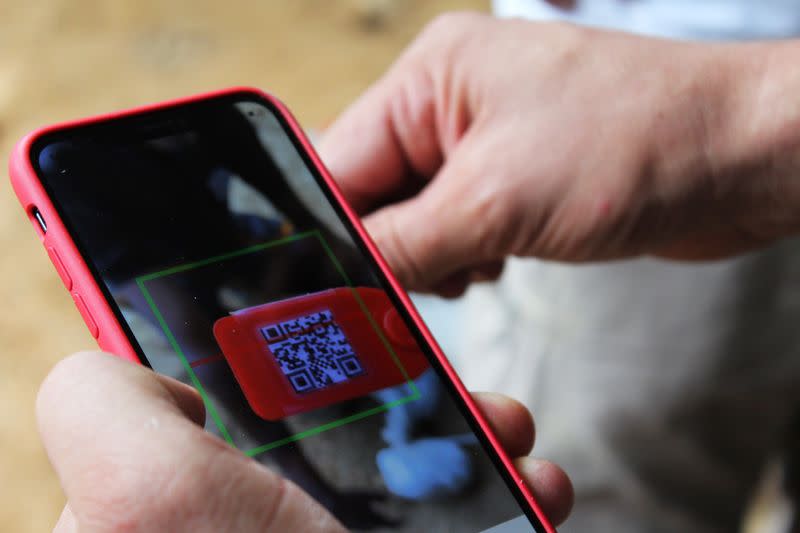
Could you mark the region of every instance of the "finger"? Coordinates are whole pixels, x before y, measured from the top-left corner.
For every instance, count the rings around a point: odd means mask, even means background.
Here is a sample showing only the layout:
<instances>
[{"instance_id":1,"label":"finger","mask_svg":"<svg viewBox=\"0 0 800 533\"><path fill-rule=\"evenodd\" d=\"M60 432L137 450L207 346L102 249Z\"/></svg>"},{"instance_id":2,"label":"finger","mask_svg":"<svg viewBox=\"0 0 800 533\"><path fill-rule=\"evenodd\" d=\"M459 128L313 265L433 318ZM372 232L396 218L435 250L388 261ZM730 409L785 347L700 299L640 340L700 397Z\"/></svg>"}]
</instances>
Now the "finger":
<instances>
[{"instance_id":1,"label":"finger","mask_svg":"<svg viewBox=\"0 0 800 533\"><path fill-rule=\"evenodd\" d=\"M552 522L557 525L566 520L572 508L574 501L574 491L571 481L564 471L556 465L547 461L524 457L515 460L515 465L519 473L525 480L527 485L531 490L536 500L541 506L543 511Z\"/></svg>"},{"instance_id":2,"label":"finger","mask_svg":"<svg viewBox=\"0 0 800 533\"><path fill-rule=\"evenodd\" d=\"M432 289L432 292L444 298L449 299L457 298L463 295L466 291L470 283L470 272L465 270L451 275L436 283Z\"/></svg>"},{"instance_id":3,"label":"finger","mask_svg":"<svg viewBox=\"0 0 800 533\"><path fill-rule=\"evenodd\" d=\"M200 409L195 406L197 394L189 387L174 380L156 376L152 371L105 354L85 353L70 357L57 364L41 387L37 401L37 416L45 447L59 477L79 528L140 531L221 531L241 528L264 531L300 530L309 522L336 530L338 523L294 485L241 454L197 425Z\"/></svg>"},{"instance_id":4,"label":"finger","mask_svg":"<svg viewBox=\"0 0 800 533\"><path fill-rule=\"evenodd\" d=\"M477 283L491 281L495 281L500 278L505 266L505 260L497 260L488 262L472 267L470 271L470 282Z\"/></svg>"},{"instance_id":5,"label":"finger","mask_svg":"<svg viewBox=\"0 0 800 533\"><path fill-rule=\"evenodd\" d=\"M504 268L504 261L500 260L485 263L481 265L470 267L450 275L443 280L439 281L430 291L444 298L457 298L463 295L472 283L478 283L498 280Z\"/></svg>"},{"instance_id":6,"label":"finger","mask_svg":"<svg viewBox=\"0 0 800 533\"><path fill-rule=\"evenodd\" d=\"M341 188L345 196L357 212L364 213L395 198L408 190L410 179L412 187L419 183L413 176L432 176L441 164L442 155L436 136L433 87L429 76L421 75L424 67L417 63L412 65L401 60L387 75L373 86L343 113L325 133L318 147L321 158Z\"/></svg>"},{"instance_id":7,"label":"finger","mask_svg":"<svg viewBox=\"0 0 800 533\"><path fill-rule=\"evenodd\" d=\"M475 196L459 185L457 176L474 176L479 171L474 154L481 143L471 147L466 141L473 118L458 53L487 19L478 16L461 14L440 19L429 26L390 71L332 125L319 146L320 155L356 211L363 214L377 211L365 221L368 229L402 282L412 289L429 290L448 276L476 262L499 259L480 255L481 232L474 230L484 212L486 195Z\"/></svg>"},{"instance_id":8,"label":"finger","mask_svg":"<svg viewBox=\"0 0 800 533\"><path fill-rule=\"evenodd\" d=\"M505 214L495 196L497 183L482 178L482 168L488 161L481 155L484 150L471 134L466 136L452 153L433 181L412 198L383 207L365 218L365 226L383 255L402 283L414 290L431 290L449 277L473 266L502 261L503 246L497 236L502 234Z\"/></svg>"},{"instance_id":9,"label":"finger","mask_svg":"<svg viewBox=\"0 0 800 533\"><path fill-rule=\"evenodd\" d=\"M64 508L53 530L53 533L76 533L78 530L76 521L68 503Z\"/></svg>"},{"instance_id":10,"label":"finger","mask_svg":"<svg viewBox=\"0 0 800 533\"><path fill-rule=\"evenodd\" d=\"M473 397L506 452L512 457L517 457L529 454L533 446L535 438L535 428L533 418L529 411L524 405L517 401L501 394L484 392L482 393L473 393Z\"/></svg>"},{"instance_id":11,"label":"finger","mask_svg":"<svg viewBox=\"0 0 800 533\"><path fill-rule=\"evenodd\" d=\"M546 515L557 524L564 521L572 508L574 497L573 487L568 477L561 468L551 462L524 457L531 452L535 438L535 430L532 415L522 404L504 395L493 393L473 393L473 397L503 447L510 456L519 458L515 460L519 473L523 476Z\"/></svg>"},{"instance_id":12,"label":"finger","mask_svg":"<svg viewBox=\"0 0 800 533\"><path fill-rule=\"evenodd\" d=\"M468 129L472 114L459 60L466 44L473 42L478 30L492 18L479 14L458 13L442 16L431 22L381 80L372 87L336 120L327 132L319 146L320 155L347 197L358 212L364 213L397 198L398 192L406 191L414 176L430 179L437 173L447 155Z\"/></svg>"},{"instance_id":13,"label":"finger","mask_svg":"<svg viewBox=\"0 0 800 533\"><path fill-rule=\"evenodd\" d=\"M42 385L37 400L37 418L45 447L68 498L73 520L93 522L106 520L94 499L108 497L128 491L145 476L152 475L154 487L158 485L159 468L171 472L170 458L175 448L190 446L187 437L203 431L195 424L202 421L198 395L193 389L176 381L156 376L153 372L105 354L95 353L81 353L67 358L55 366ZM142 488L143 505L148 504L148 491ZM121 505L108 502L111 509ZM106 495L97 493L106 489Z\"/></svg>"}]
</instances>

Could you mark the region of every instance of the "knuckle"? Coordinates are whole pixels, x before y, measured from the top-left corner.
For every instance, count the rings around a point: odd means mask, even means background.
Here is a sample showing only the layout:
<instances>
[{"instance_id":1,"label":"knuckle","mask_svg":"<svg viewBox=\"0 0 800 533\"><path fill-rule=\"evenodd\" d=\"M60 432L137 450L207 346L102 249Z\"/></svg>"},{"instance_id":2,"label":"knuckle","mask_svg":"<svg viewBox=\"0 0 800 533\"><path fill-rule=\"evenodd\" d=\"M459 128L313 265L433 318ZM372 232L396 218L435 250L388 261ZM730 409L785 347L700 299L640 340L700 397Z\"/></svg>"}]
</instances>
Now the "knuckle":
<instances>
[{"instance_id":1,"label":"knuckle","mask_svg":"<svg viewBox=\"0 0 800 533\"><path fill-rule=\"evenodd\" d=\"M502 257L509 253L507 241L514 229L509 223L511 210L509 205L514 196L506 194L504 187L506 180L494 178L492 172L487 172L485 179L475 180L465 185L462 189L463 198L460 203L464 219L474 221L468 238L474 243L476 261L487 261Z\"/></svg>"},{"instance_id":2,"label":"knuckle","mask_svg":"<svg viewBox=\"0 0 800 533\"><path fill-rule=\"evenodd\" d=\"M270 495L268 502L261 511L261 515L263 518L262 531L268 531L277 530L277 523L281 520L281 516L286 512L287 507L291 504L292 498L296 498L300 495L292 494L297 490L293 484L281 476L275 476L276 481L273 492Z\"/></svg>"},{"instance_id":3,"label":"knuckle","mask_svg":"<svg viewBox=\"0 0 800 533\"><path fill-rule=\"evenodd\" d=\"M184 447L159 448L158 452L147 453L147 459L113 456L97 461L83 479L84 487L76 492L90 496L80 504L91 513L80 522L93 523L102 526L89 530L115 532L186 531L227 531L237 519L233 510L263 515L260 498L254 500L248 496L264 486L255 482L252 468L256 464L220 440L198 429L191 437L192 454L188 457Z\"/></svg>"}]
</instances>

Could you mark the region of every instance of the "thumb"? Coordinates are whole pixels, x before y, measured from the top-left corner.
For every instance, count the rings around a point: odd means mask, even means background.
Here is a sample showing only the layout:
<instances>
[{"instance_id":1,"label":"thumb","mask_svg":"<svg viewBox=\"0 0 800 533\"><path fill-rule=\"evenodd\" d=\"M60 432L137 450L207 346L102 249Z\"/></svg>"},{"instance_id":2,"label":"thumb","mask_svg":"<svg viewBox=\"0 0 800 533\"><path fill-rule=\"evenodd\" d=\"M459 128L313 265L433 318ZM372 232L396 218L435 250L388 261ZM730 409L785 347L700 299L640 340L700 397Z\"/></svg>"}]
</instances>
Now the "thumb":
<instances>
[{"instance_id":1,"label":"thumb","mask_svg":"<svg viewBox=\"0 0 800 533\"><path fill-rule=\"evenodd\" d=\"M468 133L456 148L432 181L415 196L379 209L364 219L365 226L390 266L404 285L413 290L430 291L453 274L470 270L502 258L496 237L502 229L498 216L504 212L494 200L492 184L482 179L475 179L480 170L478 152Z\"/></svg>"},{"instance_id":2,"label":"thumb","mask_svg":"<svg viewBox=\"0 0 800 533\"><path fill-rule=\"evenodd\" d=\"M467 88L466 75L458 75L458 52L464 43L474 39L476 25L481 23L489 17L461 13L440 18L430 24L381 79L352 104L327 130L318 147L321 158L339 184L345 196L358 213L367 213L414 192L439 171L444 160L469 127L473 113Z\"/></svg>"},{"instance_id":3,"label":"thumb","mask_svg":"<svg viewBox=\"0 0 800 533\"><path fill-rule=\"evenodd\" d=\"M68 357L55 367L42 385L37 401L37 416L44 445L70 504L58 525L58 531L82 530L103 531L190 531L195 532L245 530L277 532L288 531L344 531L336 520L295 485L238 452L202 429L203 410L198 394L186 385L105 354L87 353Z\"/></svg>"},{"instance_id":4,"label":"thumb","mask_svg":"<svg viewBox=\"0 0 800 533\"><path fill-rule=\"evenodd\" d=\"M68 502L64 508L56 524L53 529L53 533L76 533L78 530L78 526Z\"/></svg>"},{"instance_id":5,"label":"thumb","mask_svg":"<svg viewBox=\"0 0 800 533\"><path fill-rule=\"evenodd\" d=\"M443 156L434 124L436 105L434 99L435 92L428 77L418 74L422 67L416 65L408 66L405 60L393 69L346 110L328 129L322 137L317 148L321 158L353 208L360 213L368 212L397 198L408 196L439 168Z\"/></svg>"}]
</instances>

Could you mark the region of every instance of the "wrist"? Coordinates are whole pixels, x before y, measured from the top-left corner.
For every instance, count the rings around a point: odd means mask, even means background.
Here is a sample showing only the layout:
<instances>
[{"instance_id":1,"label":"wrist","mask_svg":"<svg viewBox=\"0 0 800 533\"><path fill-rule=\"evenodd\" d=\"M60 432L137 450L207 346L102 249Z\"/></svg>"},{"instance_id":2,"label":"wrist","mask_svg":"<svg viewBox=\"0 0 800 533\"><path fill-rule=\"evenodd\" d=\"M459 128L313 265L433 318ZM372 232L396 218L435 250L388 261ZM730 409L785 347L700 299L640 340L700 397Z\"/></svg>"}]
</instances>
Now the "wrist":
<instances>
[{"instance_id":1,"label":"wrist","mask_svg":"<svg viewBox=\"0 0 800 533\"><path fill-rule=\"evenodd\" d=\"M775 42L725 45L710 45L704 95L701 100L704 129L702 146L715 196L724 204L723 210L736 227L755 240L766 243L782 237L800 233L800 42Z\"/></svg>"}]
</instances>

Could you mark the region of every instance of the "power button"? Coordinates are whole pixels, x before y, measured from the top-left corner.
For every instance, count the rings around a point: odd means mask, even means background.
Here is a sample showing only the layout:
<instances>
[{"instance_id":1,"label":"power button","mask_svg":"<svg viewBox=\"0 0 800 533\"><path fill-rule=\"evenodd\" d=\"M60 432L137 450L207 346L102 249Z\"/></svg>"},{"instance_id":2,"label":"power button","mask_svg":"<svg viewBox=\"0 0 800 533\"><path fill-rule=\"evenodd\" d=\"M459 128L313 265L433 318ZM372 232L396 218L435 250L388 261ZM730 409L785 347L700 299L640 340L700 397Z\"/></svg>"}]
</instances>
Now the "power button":
<instances>
[{"instance_id":1,"label":"power button","mask_svg":"<svg viewBox=\"0 0 800 533\"><path fill-rule=\"evenodd\" d=\"M87 327L94 338L98 338L99 334L99 328L80 294L76 293L72 293L75 304L79 311Z\"/></svg>"}]
</instances>

